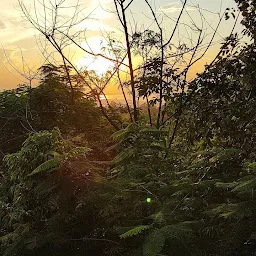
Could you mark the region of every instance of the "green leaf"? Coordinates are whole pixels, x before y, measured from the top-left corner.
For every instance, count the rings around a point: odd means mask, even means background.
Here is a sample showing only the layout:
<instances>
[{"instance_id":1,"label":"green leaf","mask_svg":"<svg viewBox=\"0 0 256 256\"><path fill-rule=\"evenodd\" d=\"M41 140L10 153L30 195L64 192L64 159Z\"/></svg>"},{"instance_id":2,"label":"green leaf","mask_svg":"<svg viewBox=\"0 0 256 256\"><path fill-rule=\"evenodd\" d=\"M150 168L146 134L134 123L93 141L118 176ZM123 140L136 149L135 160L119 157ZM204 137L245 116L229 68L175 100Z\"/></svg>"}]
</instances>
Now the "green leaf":
<instances>
[{"instance_id":1,"label":"green leaf","mask_svg":"<svg viewBox=\"0 0 256 256\"><path fill-rule=\"evenodd\" d=\"M215 185L218 189L219 188L228 190L229 189L233 189L237 184L234 182L228 183L220 182L216 182Z\"/></svg>"},{"instance_id":2,"label":"green leaf","mask_svg":"<svg viewBox=\"0 0 256 256\"><path fill-rule=\"evenodd\" d=\"M213 216L217 216L227 218L237 213L240 207L238 204L221 204L207 212Z\"/></svg>"},{"instance_id":3,"label":"green leaf","mask_svg":"<svg viewBox=\"0 0 256 256\"><path fill-rule=\"evenodd\" d=\"M179 239L183 238L187 238L192 236L193 232L193 231L190 226L190 222L186 223L187 222L183 222L181 223L170 225L168 225L160 229L165 237L166 238L179 238Z\"/></svg>"},{"instance_id":4,"label":"green leaf","mask_svg":"<svg viewBox=\"0 0 256 256\"><path fill-rule=\"evenodd\" d=\"M249 163L247 164L247 168L251 171L255 172L256 170L256 162L251 162L253 163Z\"/></svg>"},{"instance_id":5,"label":"green leaf","mask_svg":"<svg viewBox=\"0 0 256 256\"><path fill-rule=\"evenodd\" d=\"M246 192L250 192L251 190L252 189L256 187L256 178L248 180L247 180L241 183L232 190L234 192L238 192L236 191L242 192L242 191Z\"/></svg>"},{"instance_id":6,"label":"green leaf","mask_svg":"<svg viewBox=\"0 0 256 256\"><path fill-rule=\"evenodd\" d=\"M135 155L136 151L134 148L129 148L123 151L115 157L113 161L115 164L119 164L123 162L131 157Z\"/></svg>"},{"instance_id":7,"label":"green leaf","mask_svg":"<svg viewBox=\"0 0 256 256\"><path fill-rule=\"evenodd\" d=\"M155 256L162 251L163 248L165 244L165 238L163 234L160 229L156 229L148 235L143 246L143 256Z\"/></svg>"},{"instance_id":8,"label":"green leaf","mask_svg":"<svg viewBox=\"0 0 256 256\"><path fill-rule=\"evenodd\" d=\"M25 243L26 240L28 236L28 230L26 230L14 240L12 244L8 247L4 253L4 255L2 256L10 256L19 255L18 252L22 247Z\"/></svg>"},{"instance_id":9,"label":"green leaf","mask_svg":"<svg viewBox=\"0 0 256 256\"><path fill-rule=\"evenodd\" d=\"M50 170L60 166L61 160L61 158L57 157L55 158L53 158L45 162L40 165L27 176L32 176L37 174L39 173L46 172Z\"/></svg>"},{"instance_id":10,"label":"green leaf","mask_svg":"<svg viewBox=\"0 0 256 256\"><path fill-rule=\"evenodd\" d=\"M131 133L135 131L138 127L138 125L134 123L133 123L129 125L124 129L120 130L114 133L112 136L113 139L118 142L122 141Z\"/></svg>"},{"instance_id":11,"label":"green leaf","mask_svg":"<svg viewBox=\"0 0 256 256\"><path fill-rule=\"evenodd\" d=\"M121 235L120 234L120 238L125 238L137 235L142 232L150 228L150 226L148 225L140 225L142 226L138 226L128 231Z\"/></svg>"},{"instance_id":12,"label":"green leaf","mask_svg":"<svg viewBox=\"0 0 256 256\"><path fill-rule=\"evenodd\" d=\"M156 214L152 215L153 219L154 219L154 223L160 224L163 223L164 220L164 216L162 211L161 211Z\"/></svg>"},{"instance_id":13,"label":"green leaf","mask_svg":"<svg viewBox=\"0 0 256 256\"><path fill-rule=\"evenodd\" d=\"M168 149L163 145L160 143L154 142L150 144L150 147L154 149L159 150L165 151Z\"/></svg>"}]
</instances>

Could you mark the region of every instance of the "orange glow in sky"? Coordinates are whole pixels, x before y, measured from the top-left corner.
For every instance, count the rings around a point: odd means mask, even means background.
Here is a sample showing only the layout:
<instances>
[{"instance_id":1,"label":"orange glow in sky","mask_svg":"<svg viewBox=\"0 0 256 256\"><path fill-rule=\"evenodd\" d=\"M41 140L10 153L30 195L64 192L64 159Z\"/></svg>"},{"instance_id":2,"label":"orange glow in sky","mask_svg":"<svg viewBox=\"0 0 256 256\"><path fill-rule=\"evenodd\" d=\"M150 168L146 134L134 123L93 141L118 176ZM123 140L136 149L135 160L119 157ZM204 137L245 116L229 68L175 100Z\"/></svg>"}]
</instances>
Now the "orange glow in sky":
<instances>
[{"instance_id":1,"label":"orange glow in sky","mask_svg":"<svg viewBox=\"0 0 256 256\"><path fill-rule=\"evenodd\" d=\"M9 64L13 64L23 73L28 74L33 68L35 70L48 61L56 60L56 53L53 53L53 48L47 48L48 52L43 54L48 58L43 58L41 50L44 48L43 41L37 40L39 33L22 17L22 13L17 0L0 0L0 7L1 11L0 24L0 89L14 88L23 81L27 81ZM101 41L104 41L104 34L112 32L119 38L122 36L121 27L114 9L113 0L79 0L80 4L83 6L85 15L90 13L90 18L86 19L81 23L79 28L85 31L85 35L88 45L87 50L91 49L96 53L101 53ZM112 62L100 57L96 58L83 53L75 47L69 46L66 50L72 58L73 63L79 68L91 70L95 70L98 75L102 75L108 70L114 67ZM144 1L140 0L134 0L130 7L130 12L127 23L133 27L130 33L134 32L135 27L141 29L154 29L150 24L152 23L150 10L146 8ZM235 6L234 0L188 0L189 4L199 5L204 9L203 14L209 25L208 32L212 33L210 25L214 27L217 21L216 17L216 13L225 10L225 8ZM164 13L175 19L178 15L181 8L181 1L171 0L149 0L159 16ZM215 45L209 52L202 61L193 68L191 78L199 71L202 71L204 64L210 61L219 48ZM221 41L229 34L231 23L226 22L220 28L215 41ZM196 23L200 21L194 7L188 6L187 12L191 14L184 18L183 22L190 24L189 16L194 17ZM173 27L174 22L167 18L163 26L170 32ZM185 35L184 31L180 30L176 34L174 39L176 42ZM32 0L22 0L29 8L33 14L33 7ZM74 0L66 0L66 6L74 5ZM69 18L70 11L69 8L63 16ZM134 66L138 65L138 60L134 59ZM26 66L24 67L22 59L26 59ZM9 59L9 63L6 58L4 51ZM107 89L110 93L112 89ZM113 94L117 92L113 89ZM195 40L194 37L189 40Z\"/></svg>"}]
</instances>

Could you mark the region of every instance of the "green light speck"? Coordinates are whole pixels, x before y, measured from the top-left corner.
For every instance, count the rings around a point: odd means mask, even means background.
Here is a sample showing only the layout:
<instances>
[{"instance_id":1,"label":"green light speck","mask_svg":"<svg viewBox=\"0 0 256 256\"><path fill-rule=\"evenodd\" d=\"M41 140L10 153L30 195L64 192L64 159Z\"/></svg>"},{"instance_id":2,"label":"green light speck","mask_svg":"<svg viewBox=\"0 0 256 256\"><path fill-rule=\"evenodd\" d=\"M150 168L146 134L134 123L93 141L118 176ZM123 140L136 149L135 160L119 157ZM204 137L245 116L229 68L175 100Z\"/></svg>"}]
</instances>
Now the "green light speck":
<instances>
[{"instance_id":1,"label":"green light speck","mask_svg":"<svg viewBox=\"0 0 256 256\"><path fill-rule=\"evenodd\" d=\"M146 201L147 203L151 203L151 198L147 198Z\"/></svg>"}]
</instances>

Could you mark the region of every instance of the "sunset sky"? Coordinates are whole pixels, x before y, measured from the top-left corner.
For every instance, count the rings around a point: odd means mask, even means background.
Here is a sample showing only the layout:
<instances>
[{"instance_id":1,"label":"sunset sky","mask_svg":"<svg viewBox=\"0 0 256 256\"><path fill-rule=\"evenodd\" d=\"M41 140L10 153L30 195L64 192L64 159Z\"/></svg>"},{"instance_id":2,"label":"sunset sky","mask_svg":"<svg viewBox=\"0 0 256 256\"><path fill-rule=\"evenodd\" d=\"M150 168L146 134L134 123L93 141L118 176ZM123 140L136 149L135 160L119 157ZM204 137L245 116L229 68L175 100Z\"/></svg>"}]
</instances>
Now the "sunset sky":
<instances>
[{"instance_id":1,"label":"sunset sky","mask_svg":"<svg viewBox=\"0 0 256 256\"><path fill-rule=\"evenodd\" d=\"M20 9L18 0L0 0L0 7L1 12L0 19L0 89L14 88L25 79L17 73L18 69L21 73L28 72L29 69L38 69L44 62L39 47L37 38L38 34L24 18ZM115 36L119 36L121 27L115 14L112 0L79 0L84 10L83 12L86 16L91 12L90 19L84 21L80 28L87 30L86 37L89 45L95 52L99 52L101 48L101 41L104 40L102 33L113 31ZM200 18L197 12L193 6L199 5L206 20L210 34L212 27L216 26L218 18L217 13L222 12L228 7L235 6L234 0L189 0L186 15L184 13L183 22L191 23L189 15L197 22L200 22ZM143 0L135 0L131 7L131 12L130 21L132 25L136 19L137 26L141 28L149 25L150 10L145 5ZM164 14L175 19L181 10L182 1L176 0L157 0L149 2L154 4L153 5L156 12L159 16ZM217 42L229 34L230 28L233 26L231 21L224 21L216 37L215 42ZM89 65L90 61L86 60L84 55L72 48L70 53L78 66ZM204 63L209 62L220 45L215 44L206 56L203 61L194 68L194 73L201 70ZM91 70L101 66L98 71L101 72L109 64L99 60L90 66ZM169 18L164 20L164 26L168 32L174 24ZM30 9L33 14L33 0L24 0L24 2ZM74 0L67 0L65 5L68 6L74 4ZM71 12L67 11L67 18ZM25 66L22 65L22 60L24 60ZM180 33L185 33L181 29Z\"/></svg>"}]
</instances>

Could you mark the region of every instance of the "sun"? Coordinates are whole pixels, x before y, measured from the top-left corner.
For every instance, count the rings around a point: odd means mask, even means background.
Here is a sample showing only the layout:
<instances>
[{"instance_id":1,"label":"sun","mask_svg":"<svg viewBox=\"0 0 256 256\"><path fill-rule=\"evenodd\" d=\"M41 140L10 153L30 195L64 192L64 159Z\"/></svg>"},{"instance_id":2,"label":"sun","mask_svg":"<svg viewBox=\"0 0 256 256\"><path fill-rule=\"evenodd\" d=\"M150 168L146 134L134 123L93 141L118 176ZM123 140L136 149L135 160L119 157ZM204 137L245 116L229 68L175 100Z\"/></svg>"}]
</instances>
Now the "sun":
<instances>
[{"instance_id":1,"label":"sun","mask_svg":"<svg viewBox=\"0 0 256 256\"><path fill-rule=\"evenodd\" d=\"M114 63L102 57L98 57L88 56L90 57L85 57L78 60L76 64L79 69L81 69L89 71L93 70L94 71L100 76L104 75L108 70L113 70L114 66Z\"/></svg>"},{"instance_id":2,"label":"sun","mask_svg":"<svg viewBox=\"0 0 256 256\"><path fill-rule=\"evenodd\" d=\"M106 100L106 99L105 95L100 94L102 95L98 96L100 97L100 100Z\"/></svg>"},{"instance_id":3,"label":"sun","mask_svg":"<svg viewBox=\"0 0 256 256\"><path fill-rule=\"evenodd\" d=\"M100 76L104 75L108 70L113 70L115 63L111 61L106 58L99 56L95 56L87 54L85 57L82 57L77 60L76 65L79 69L83 69L88 71L93 70ZM81 46L89 51L93 51L96 54L102 53L102 43L105 39L102 37L91 37L85 42L81 44ZM110 56L106 56L110 58L112 57Z\"/></svg>"}]
</instances>

